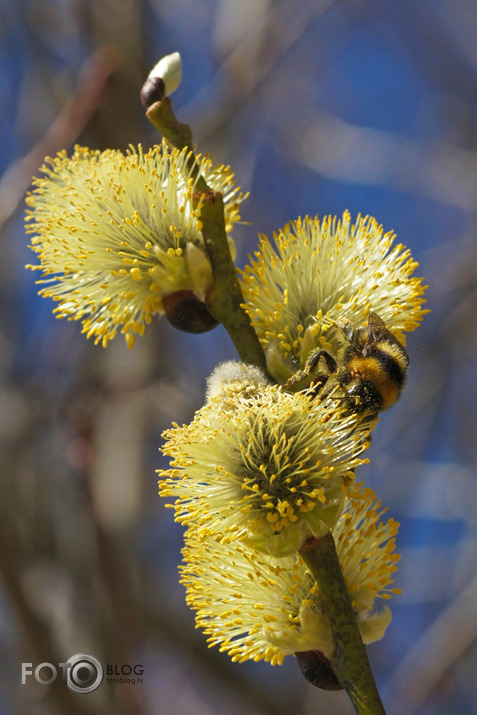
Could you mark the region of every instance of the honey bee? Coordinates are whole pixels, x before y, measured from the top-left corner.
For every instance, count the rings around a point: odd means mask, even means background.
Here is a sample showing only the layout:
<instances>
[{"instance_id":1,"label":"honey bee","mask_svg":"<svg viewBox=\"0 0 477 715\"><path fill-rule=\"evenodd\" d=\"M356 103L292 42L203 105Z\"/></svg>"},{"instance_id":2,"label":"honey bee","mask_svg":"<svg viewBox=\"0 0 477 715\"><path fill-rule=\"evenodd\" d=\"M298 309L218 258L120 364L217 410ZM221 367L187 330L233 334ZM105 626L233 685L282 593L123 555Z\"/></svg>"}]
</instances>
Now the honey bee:
<instances>
[{"instance_id":1,"label":"honey bee","mask_svg":"<svg viewBox=\"0 0 477 715\"><path fill-rule=\"evenodd\" d=\"M398 400L405 382L409 358L403 346L387 328L384 322L376 313L370 312L367 327L355 328L349 321L338 326L343 334L343 344L335 357L325 350L320 349L312 353L307 360L304 369L292 376L285 384L285 388L295 392L310 384L323 395L328 394L337 384L341 387L350 410L356 413L374 415L390 407Z\"/></svg>"}]
</instances>

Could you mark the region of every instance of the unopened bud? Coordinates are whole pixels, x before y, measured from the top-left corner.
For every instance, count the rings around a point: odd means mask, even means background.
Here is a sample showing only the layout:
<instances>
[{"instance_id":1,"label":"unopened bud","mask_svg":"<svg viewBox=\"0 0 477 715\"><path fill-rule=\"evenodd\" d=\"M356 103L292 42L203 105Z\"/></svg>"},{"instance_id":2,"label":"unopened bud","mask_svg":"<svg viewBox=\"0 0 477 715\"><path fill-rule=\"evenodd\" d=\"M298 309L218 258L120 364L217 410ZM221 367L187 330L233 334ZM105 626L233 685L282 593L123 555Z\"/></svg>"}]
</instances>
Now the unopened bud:
<instances>
[{"instance_id":1,"label":"unopened bud","mask_svg":"<svg viewBox=\"0 0 477 715\"><path fill-rule=\"evenodd\" d=\"M207 332L215 327L219 324L208 311L204 303L197 298L191 290L180 290L162 297L166 316L169 322L176 328L183 331L191 333L196 333Z\"/></svg>"},{"instance_id":2,"label":"unopened bud","mask_svg":"<svg viewBox=\"0 0 477 715\"><path fill-rule=\"evenodd\" d=\"M329 662L321 652L317 651L307 651L294 653L302 673L306 679L316 687L326 690L330 690L334 691L344 689L333 671Z\"/></svg>"},{"instance_id":3,"label":"unopened bud","mask_svg":"<svg viewBox=\"0 0 477 715\"><path fill-rule=\"evenodd\" d=\"M147 108L155 102L159 101L170 95L177 89L180 84L182 76L182 68L180 53L176 52L162 58L154 67L151 71L141 91L141 101Z\"/></svg>"}]
</instances>

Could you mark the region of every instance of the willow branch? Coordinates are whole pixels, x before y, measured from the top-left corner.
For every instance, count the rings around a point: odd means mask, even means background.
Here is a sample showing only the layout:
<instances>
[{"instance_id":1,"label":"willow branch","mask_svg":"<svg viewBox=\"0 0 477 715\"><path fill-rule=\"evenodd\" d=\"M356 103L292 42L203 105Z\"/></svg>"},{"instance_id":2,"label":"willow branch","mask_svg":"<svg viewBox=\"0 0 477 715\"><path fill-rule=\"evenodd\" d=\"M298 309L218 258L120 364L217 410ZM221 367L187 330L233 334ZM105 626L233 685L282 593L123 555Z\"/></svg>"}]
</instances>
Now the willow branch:
<instances>
[{"instance_id":1,"label":"willow branch","mask_svg":"<svg viewBox=\"0 0 477 715\"><path fill-rule=\"evenodd\" d=\"M168 97L149 106L146 115L158 131L174 146L180 150L188 147L189 151L187 162L188 168L195 181L195 202L201 206L202 232L206 249L211 263L214 277L214 284L210 290L206 299L206 306L211 315L226 328L242 360L266 369L265 357L257 336L246 313L242 307L243 297L229 249L225 226L223 197L220 192L212 191L201 174L192 145L192 134L190 126L179 123L173 112L171 100Z\"/></svg>"},{"instance_id":2,"label":"willow branch","mask_svg":"<svg viewBox=\"0 0 477 715\"><path fill-rule=\"evenodd\" d=\"M351 604L331 532L324 536L307 540L299 551L301 555L318 583L325 613L329 621L335 640L335 651L330 663L336 676L348 694L358 715L386 715L374 678Z\"/></svg>"}]
</instances>

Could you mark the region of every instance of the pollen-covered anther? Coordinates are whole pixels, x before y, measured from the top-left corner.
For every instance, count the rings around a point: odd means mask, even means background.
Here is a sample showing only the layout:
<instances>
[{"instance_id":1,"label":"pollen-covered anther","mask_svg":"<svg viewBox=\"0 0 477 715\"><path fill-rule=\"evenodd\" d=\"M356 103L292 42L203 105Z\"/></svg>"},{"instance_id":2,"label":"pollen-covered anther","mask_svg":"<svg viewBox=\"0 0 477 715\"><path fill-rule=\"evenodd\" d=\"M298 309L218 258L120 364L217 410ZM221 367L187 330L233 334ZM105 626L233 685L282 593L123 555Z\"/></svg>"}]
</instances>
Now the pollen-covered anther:
<instances>
[{"instance_id":1,"label":"pollen-covered anther","mask_svg":"<svg viewBox=\"0 0 477 715\"><path fill-rule=\"evenodd\" d=\"M349 472L360 464L365 438L357 441L353 438L353 430L368 434L356 417L345 417L332 399L310 401L307 395L299 393L293 395L269 384L249 383L244 379L242 383L224 383L197 414L191 425L167 431L164 451L175 459L181 471L160 484L164 496L175 496L180 504L185 523L192 525L196 522L198 513L215 515L209 522L208 532L225 534L232 528L240 531L245 539L257 548L279 556L295 552L307 535L319 535L332 527L338 518L349 482ZM324 429L320 416L325 410L334 424L333 430Z\"/></svg>"},{"instance_id":2,"label":"pollen-covered anther","mask_svg":"<svg viewBox=\"0 0 477 715\"><path fill-rule=\"evenodd\" d=\"M266 352L269 372L280 382L285 383L293 373L293 363L303 368L311 351L321 348L334 354L340 346L340 336L335 324L349 319L358 327L365 325L370 311L377 313L397 339L403 340L405 331L415 330L427 311L423 309L425 284L412 274L417 266L408 249L400 244L393 246L394 237L392 233L383 234L383 228L372 218L358 216L354 224L346 211L341 219L330 216L299 219L286 225L274 237L274 244L262 235L259 249L241 274L245 308Z\"/></svg>"},{"instance_id":3,"label":"pollen-covered anther","mask_svg":"<svg viewBox=\"0 0 477 715\"><path fill-rule=\"evenodd\" d=\"M182 581L186 588L187 602L196 612L196 622L209 636L209 643L228 653L234 661L265 660L271 664L281 663L288 654L317 650L327 658L332 657L335 645L333 635L322 606L320 589L300 556L296 554L277 559L258 552L252 547L237 540L227 541L208 534L200 535L194 526L186 535ZM398 589L391 588L395 557L392 551L396 526L392 519L385 524L381 520L382 514L371 490L363 490L351 501L347 501L345 509L332 531L345 581L363 640L366 644L381 639L391 618L390 608L375 609L376 598L389 599Z\"/></svg>"},{"instance_id":4,"label":"pollen-covered anther","mask_svg":"<svg viewBox=\"0 0 477 715\"><path fill-rule=\"evenodd\" d=\"M32 233L31 248L38 255L39 265L30 268L43 271L39 283L49 283L40 293L60 303L57 316L83 321L84 334L105 346L119 331L124 334L130 348L134 343L134 335L141 335L154 314L165 313L163 297L182 290L191 292L201 304L213 283L212 270L197 221L198 210L193 206L191 189L194 185L188 150L171 149L164 143L144 153L141 147L131 147L125 154L112 150L100 152L77 146L71 158L63 150L41 168L45 176L33 181L34 188L27 198L27 232ZM210 186L223 194L225 213L230 226L240 219L236 208L244 198L234 185L232 173L221 166L214 166L210 158L197 156L196 165ZM194 331L201 322L200 332L212 323L208 312L200 305L201 317L188 318ZM178 323L187 324L187 319L181 317Z\"/></svg>"}]
</instances>

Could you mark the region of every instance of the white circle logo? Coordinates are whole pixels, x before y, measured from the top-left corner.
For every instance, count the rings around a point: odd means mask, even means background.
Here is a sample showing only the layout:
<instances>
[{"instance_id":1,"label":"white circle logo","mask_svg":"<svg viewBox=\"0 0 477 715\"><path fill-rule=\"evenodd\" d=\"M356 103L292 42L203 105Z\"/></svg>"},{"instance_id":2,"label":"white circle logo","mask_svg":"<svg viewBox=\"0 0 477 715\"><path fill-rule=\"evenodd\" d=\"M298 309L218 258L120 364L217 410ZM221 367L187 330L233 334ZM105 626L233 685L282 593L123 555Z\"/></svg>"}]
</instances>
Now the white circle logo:
<instances>
[{"instance_id":1,"label":"white circle logo","mask_svg":"<svg viewBox=\"0 0 477 715\"><path fill-rule=\"evenodd\" d=\"M85 654L77 654L69 658L67 662L70 666L67 671L67 677L66 682L69 688L74 691L80 693L90 693L97 689L102 682L104 673L103 668L100 662L96 657Z\"/></svg>"}]
</instances>

